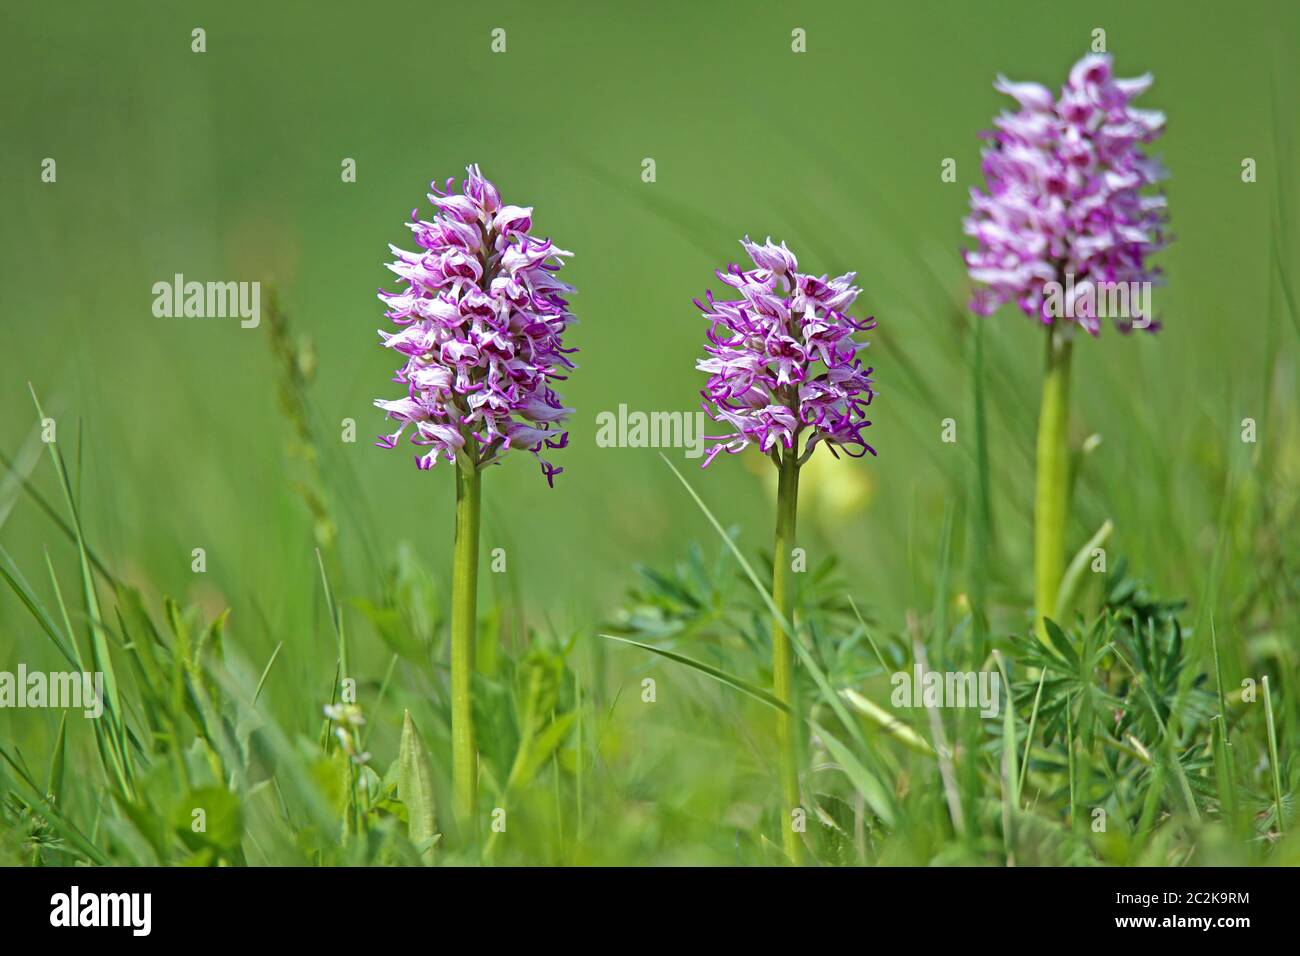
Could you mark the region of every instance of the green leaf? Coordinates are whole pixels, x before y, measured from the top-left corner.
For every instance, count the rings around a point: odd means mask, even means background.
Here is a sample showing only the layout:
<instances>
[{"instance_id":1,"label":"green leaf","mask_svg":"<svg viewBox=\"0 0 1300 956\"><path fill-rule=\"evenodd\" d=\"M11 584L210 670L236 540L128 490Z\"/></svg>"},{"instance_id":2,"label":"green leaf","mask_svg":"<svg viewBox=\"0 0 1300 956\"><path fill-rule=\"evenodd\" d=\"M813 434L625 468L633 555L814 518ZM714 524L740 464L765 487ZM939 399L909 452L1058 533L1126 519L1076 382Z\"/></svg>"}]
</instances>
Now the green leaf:
<instances>
[{"instance_id":1,"label":"green leaf","mask_svg":"<svg viewBox=\"0 0 1300 956\"><path fill-rule=\"evenodd\" d=\"M1051 647L1066 663L1077 664L1079 658L1073 647L1059 626L1050 618L1044 618L1044 627Z\"/></svg>"},{"instance_id":2,"label":"green leaf","mask_svg":"<svg viewBox=\"0 0 1300 956\"><path fill-rule=\"evenodd\" d=\"M189 790L172 806L171 825L190 849L198 850L206 846L214 849L224 856L232 855L238 850L243 838L242 812L238 798L226 788L211 786ZM198 810L203 811L201 816L195 815Z\"/></svg>"},{"instance_id":3,"label":"green leaf","mask_svg":"<svg viewBox=\"0 0 1300 956\"><path fill-rule=\"evenodd\" d=\"M891 827L897 817L890 793L883 785L857 758L846 746L817 723L811 719L807 722L819 736L832 756L844 771L855 788L878 817Z\"/></svg>"},{"instance_id":4,"label":"green leaf","mask_svg":"<svg viewBox=\"0 0 1300 956\"><path fill-rule=\"evenodd\" d=\"M509 787L525 786L565 740L574 725L577 716L576 712L570 712L559 716L550 722L537 734L526 741L526 753L511 775Z\"/></svg>"},{"instance_id":5,"label":"green leaf","mask_svg":"<svg viewBox=\"0 0 1300 956\"><path fill-rule=\"evenodd\" d=\"M435 802L431 772L426 753L415 727L409 709L404 715L399 751L398 795L407 809L409 840L418 847L426 841L432 841L436 831Z\"/></svg>"},{"instance_id":6,"label":"green leaf","mask_svg":"<svg viewBox=\"0 0 1300 956\"><path fill-rule=\"evenodd\" d=\"M1088 541L1077 552L1068 566L1059 585L1053 617L1057 620L1066 620L1077 601L1085 580L1085 571L1089 568L1093 550L1104 546L1113 532L1114 525L1108 518Z\"/></svg>"}]
</instances>

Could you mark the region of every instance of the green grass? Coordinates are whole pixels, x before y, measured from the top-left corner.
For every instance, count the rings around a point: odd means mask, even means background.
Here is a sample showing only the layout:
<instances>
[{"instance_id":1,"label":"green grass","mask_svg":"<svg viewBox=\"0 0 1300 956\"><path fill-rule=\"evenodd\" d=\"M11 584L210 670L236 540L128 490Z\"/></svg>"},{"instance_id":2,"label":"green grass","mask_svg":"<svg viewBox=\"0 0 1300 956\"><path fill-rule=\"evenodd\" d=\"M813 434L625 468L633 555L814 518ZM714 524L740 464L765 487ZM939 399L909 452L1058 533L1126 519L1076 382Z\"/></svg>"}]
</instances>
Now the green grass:
<instances>
[{"instance_id":1,"label":"green grass","mask_svg":"<svg viewBox=\"0 0 1300 956\"><path fill-rule=\"evenodd\" d=\"M1184 602L1159 600L1119 562L1091 606L1067 630L1049 622L1047 643L993 626L991 659L979 656L974 615L948 597L948 547L937 556L935 609L924 619L913 613L903 631L865 623L833 558L808 573L793 619L782 617L766 582L684 475L676 474L722 546L714 561L697 547L673 570L650 572L606 625L628 655L651 653L632 667L613 660L593 671L598 633L514 633L508 608L498 604L481 620L480 643L505 649L482 657L474 704L483 734L484 782L498 823L482 848L442 846L436 813L449 794L450 701L442 659L446 638L438 588L392 587L362 615L382 638L387 620L432 643L394 677L398 644L382 677L350 663L347 603L338 604L321 557L323 607L335 633L334 673L355 678L380 734L341 748L306 696L298 725L285 725L258 703L285 645L258 668L225 644L225 614L209 622L167 600L159 623L146 609L138 591L91 570L70 475L54 445L51 468L68 493L67 541L81 557L82 601L70 607L51 565L51 606L10 566L4 580L42 633L70 664L112 659L121 677L100 721L62 717L50 756L35 769L19 744L0 748L9 862L43 864L629 863L634 852L669 861L763 863L780 859L771 718L786 706L763 687L771 678L753 649L769 639L773 618L783 618L799 660L807 749L799 787L811 821L802 844L818 863L1151 864L1287 862L1295 774L1283 764L1278 730L1295 716L1265 675L1261 702L1224 689L1217 638L1201 670L1191 650ZM957 670L995 666L1013 691L999 721L971 721L965 712L889 710L887 676L930 656ZM66 771L97 754L99 778ZM347 754L372 749L363 765ZM397 578L425 578L409 566ZM197 809L207 828L194 832Z\"/></svg>"}]
</instances>

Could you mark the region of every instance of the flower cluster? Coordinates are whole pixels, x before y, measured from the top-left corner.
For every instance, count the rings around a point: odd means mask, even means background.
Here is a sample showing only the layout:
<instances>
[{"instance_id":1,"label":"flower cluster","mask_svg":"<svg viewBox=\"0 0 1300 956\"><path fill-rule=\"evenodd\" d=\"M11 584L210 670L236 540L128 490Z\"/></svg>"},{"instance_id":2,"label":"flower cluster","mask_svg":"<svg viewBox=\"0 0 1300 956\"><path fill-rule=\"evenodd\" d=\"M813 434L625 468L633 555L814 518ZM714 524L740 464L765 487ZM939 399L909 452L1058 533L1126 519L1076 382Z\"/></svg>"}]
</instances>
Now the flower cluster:
<instances>
[{"instance_id":1,"label":"flower cluster","mask_svg":"<svg viewBox=\"0 0 1300 956\"><path fill-rule=\"evenodd\" d=\"M778 445L795 454L797 437L805 429L811 431L802 457L807 457L819 441L857 457L876 452L861 436L869 424L864 411L873 398L871 368L864 368L856 353L862 346L852 340L853 332L874 329L874 320L857 321L845 314L861 290L853 287L854 272L833 279L797 272L797 258L783 245L751 243L747 237L741 244L757 268L745 270L734 264L717 277L743 297L736 301L717 301L710 292L705 303L694 301L710 324L706 358L697 361L697 370L709 373L702 406L712 419L730 427L730 433L707 438L716 442L704 460L705 467L722 451L735 454L755 442L763 453L772 453Z\"/></svg>"},{"instance_id":2,"label":"flower cluster","mask_svg":"<svg viewBox=\"0 0 1300 956\"><path fill-rule=\"evenodd\" d=\"M396 333L379 332L385 346L400 354L404 363L393 380L407 387L406 397L374 402L402 427L375 443L393 449L409 426L413 444L429 449L415 459L419 468L430 469L440 457L479 468L498 461L510 449L524 449L536 455L549 484L560 471L542 457L543 449L563 448L569 436L561 427L572 410L563 406L550 384L574 366L561 342L564 330L573 319L565 296L575 290L555 276L568 252L530 234L533 209L503 204L497 188L471 165L461 194L453 193L454 179L441 191L434 183L429 198L437 211L431 221L420 220L416 209L409 224L421 252L407 252L390 245L396 260L387 266L406 287L395 293L380 291L387 317L403 329Z\"/></svg>"},{"instance_id":3,"label":"flower cluster","mask_svg":"<svg viewBox=\"0 0 1300 956\"><path fill-rule=\"evenodd\" d=\"M1130 80L1113 78L1110 56L1093 54L1078 61L1056 100L1047 88L1035 83L1013 83L1000 76L994 88L1015 98L1021 109L998 116L981 164L989 191L971 189L971 215L964 221L965 233L975 238L978 249L964 253L970 276L978 285L970 306L978 314L989 315L1005 302L1014 302L1024 313L1049 325L1058 317L1069 316L1095 336L1101 327L1093 304L1108 284L1153 283L1160 274L1147 266L1148 257L1164 245L1165 197L1139 193L1165 176L1162 168L1138 147L1159 137L1165 123L1163 113L1132 108L1131 101L1151 86L1150 74ZM1070 280L1066 309L1055 308L1050 291ZM1149 319L1142 327L1155 329Z\"/></svg>"}]
</instances>

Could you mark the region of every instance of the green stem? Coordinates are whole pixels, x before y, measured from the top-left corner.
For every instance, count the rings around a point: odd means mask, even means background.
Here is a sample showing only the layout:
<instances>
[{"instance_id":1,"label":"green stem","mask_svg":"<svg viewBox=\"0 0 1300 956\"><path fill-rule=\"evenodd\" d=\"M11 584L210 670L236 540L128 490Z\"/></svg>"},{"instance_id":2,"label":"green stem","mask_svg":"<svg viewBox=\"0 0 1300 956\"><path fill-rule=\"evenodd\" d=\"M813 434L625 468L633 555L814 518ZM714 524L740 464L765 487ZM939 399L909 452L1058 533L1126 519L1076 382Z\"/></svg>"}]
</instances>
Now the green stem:
<instances>
[{"instance_id":1,"label":"green stem","mask_svg":"<svg viewBox=\"0 0 1300 956\"><path fill-rule=\"evenodd\" d=\"M1034 622L1039 639L1049 646L1043 619L1054 615L1056 600L1065 566L1065 532L1069 479L1068 433L1069 371L1071 340L1067 331L1053 325L1048 334L1036 453L1036 493L1034 517L1034 577L1035 581Z\"/></svg>"},{"instance_id":2,"label":"green stem","mask_svg":"<svg viewBox=\"0 0 1300 956\"><path fill-rule=\"evenodd\" d=\"M799 465L795 449L786 449L779 464L777 517L774 546L773 581L773 602L783 615L773 620L773 675L775 696L788 706L788 711L777 713L780 782L782 798L782 843L785 854L797 865L802 859L802 845L799 834L793 830L793 812L799 805L795 732L797 713L794 700L793 663L790 636L786 634L782 620L793 621L793 583L791 579L791 553L795 540Z\"/></svg>"},{"instance_id":3,"label":"green stem","mask_svg":"<svg viewBox=\"0 0 1300 956\"><path fill-rule=\"evenodd\" d=\"M454 809L458 827L468 840L476 832L477 774L477 754L473 722L472 685L477 616L477 585L481 473L477 467L458 463L456 469L456 514L454 544L451 625L451 718Z\"/></svg>"}]
</instances>

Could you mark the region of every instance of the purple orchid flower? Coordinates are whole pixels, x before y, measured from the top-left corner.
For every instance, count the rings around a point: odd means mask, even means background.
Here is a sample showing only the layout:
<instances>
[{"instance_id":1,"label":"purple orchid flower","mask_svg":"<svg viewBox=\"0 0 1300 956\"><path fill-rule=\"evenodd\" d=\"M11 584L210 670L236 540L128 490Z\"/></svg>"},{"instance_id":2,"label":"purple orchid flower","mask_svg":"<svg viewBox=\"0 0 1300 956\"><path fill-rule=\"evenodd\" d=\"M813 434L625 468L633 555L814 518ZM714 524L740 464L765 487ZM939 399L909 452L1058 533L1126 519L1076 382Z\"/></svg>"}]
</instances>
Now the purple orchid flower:
<instances>
[{"instance_id":1,"label":"purple orchid flower","mask_svg":"<svg viewBox=\"0 0 1300 956\"><path fill-rule=\"evenodd\" d=\"M1141 191L1166 177L1163 168L1139 148L1160 136L1166 122L1163 113L1134 108L1130 102L1152 85L1150 73L1134 79L1115 79L1109 55L1088 54L1072 68L1058 98L1037 82L1014 83L1000 76L994 88L1016 99L1021 109L998 116L981 162L988 190L972 189L964 231L976 240L977 249L963 253L970 277L977 284L970 306L977 314L988 315L1007 302L1014 302L1025 314L1050 325L1064 316L1095 336L1100 328L1096 296L1106 286L1159 282L1161 272L1148 266L1148 258L1168 242L1162 228L1166 220L1164 195L1143 195ZM1153 331L1159 326L1147 316L1126 316L1117 324L1123 332L1135 327ZM1051 293L1065 284L1068 303L1053 302Z\"/></svg>"},{"instance_id":2,"label":"purple orchid flower","mask_svg":"<svg viewBox=\"0 0 1300 956\"><path fill-rule=\"evenodd\" d=\"M388 267L405 287L396 292L379 291L388 316L401 331L379 333L384 345L403 356L393 381L406 386L406 397L374 402L401 426L375 444L393 449L409 427L411 442L428 450L415 458L420 470L466 455L475 470L499 462L508 450L523 450L536 456L549 485L563 469L553 466L542 453L566 446L568 434L562 428L572 409L565 407L551 385L575 366L568 356L578 350L563 347L563 332L573 320L566 297L576 291L556 276L569 252L531 235L533 209L503 204L498 191L475 166L468 167L461 194L453 194L454 179L440 190L435 182L428 198L437 210L430 221L420 220L416 209L409 224L420 252L407 252L390 245L395 259Z\"/></svg>"},{"instance_id":3,"label":"purple orchid flower","mask_svg":"<svg viewBox=\"0 0 1300 956\"><path fill-rule=\"evenodd\" d=\"M805 461L819 442L857 458L876 451L863 439L862 431L871 424L864 414L874 395L870 367L864 367L856 353L866 345L855 342L852 334L875 328L874 319L856 320L845 314L861 290L853 287L854 272L831 279L798 272L796 256L784 245L753 243L747 238L741 242L756 268L743 271L737 264L717 273L720 280L741 294L739 300L719 301L710 293L696 304L710 324L706 358L697 361L697 369L709 373L702 405L711 418L729 427L729 433L706 437L715 443L704 460L705 468L720 452L737 453L754 443L764 454L774 454L778 447L800 455L795 446L800 432L810 433L799 461Z\"/></svg>"}]
</instances>

